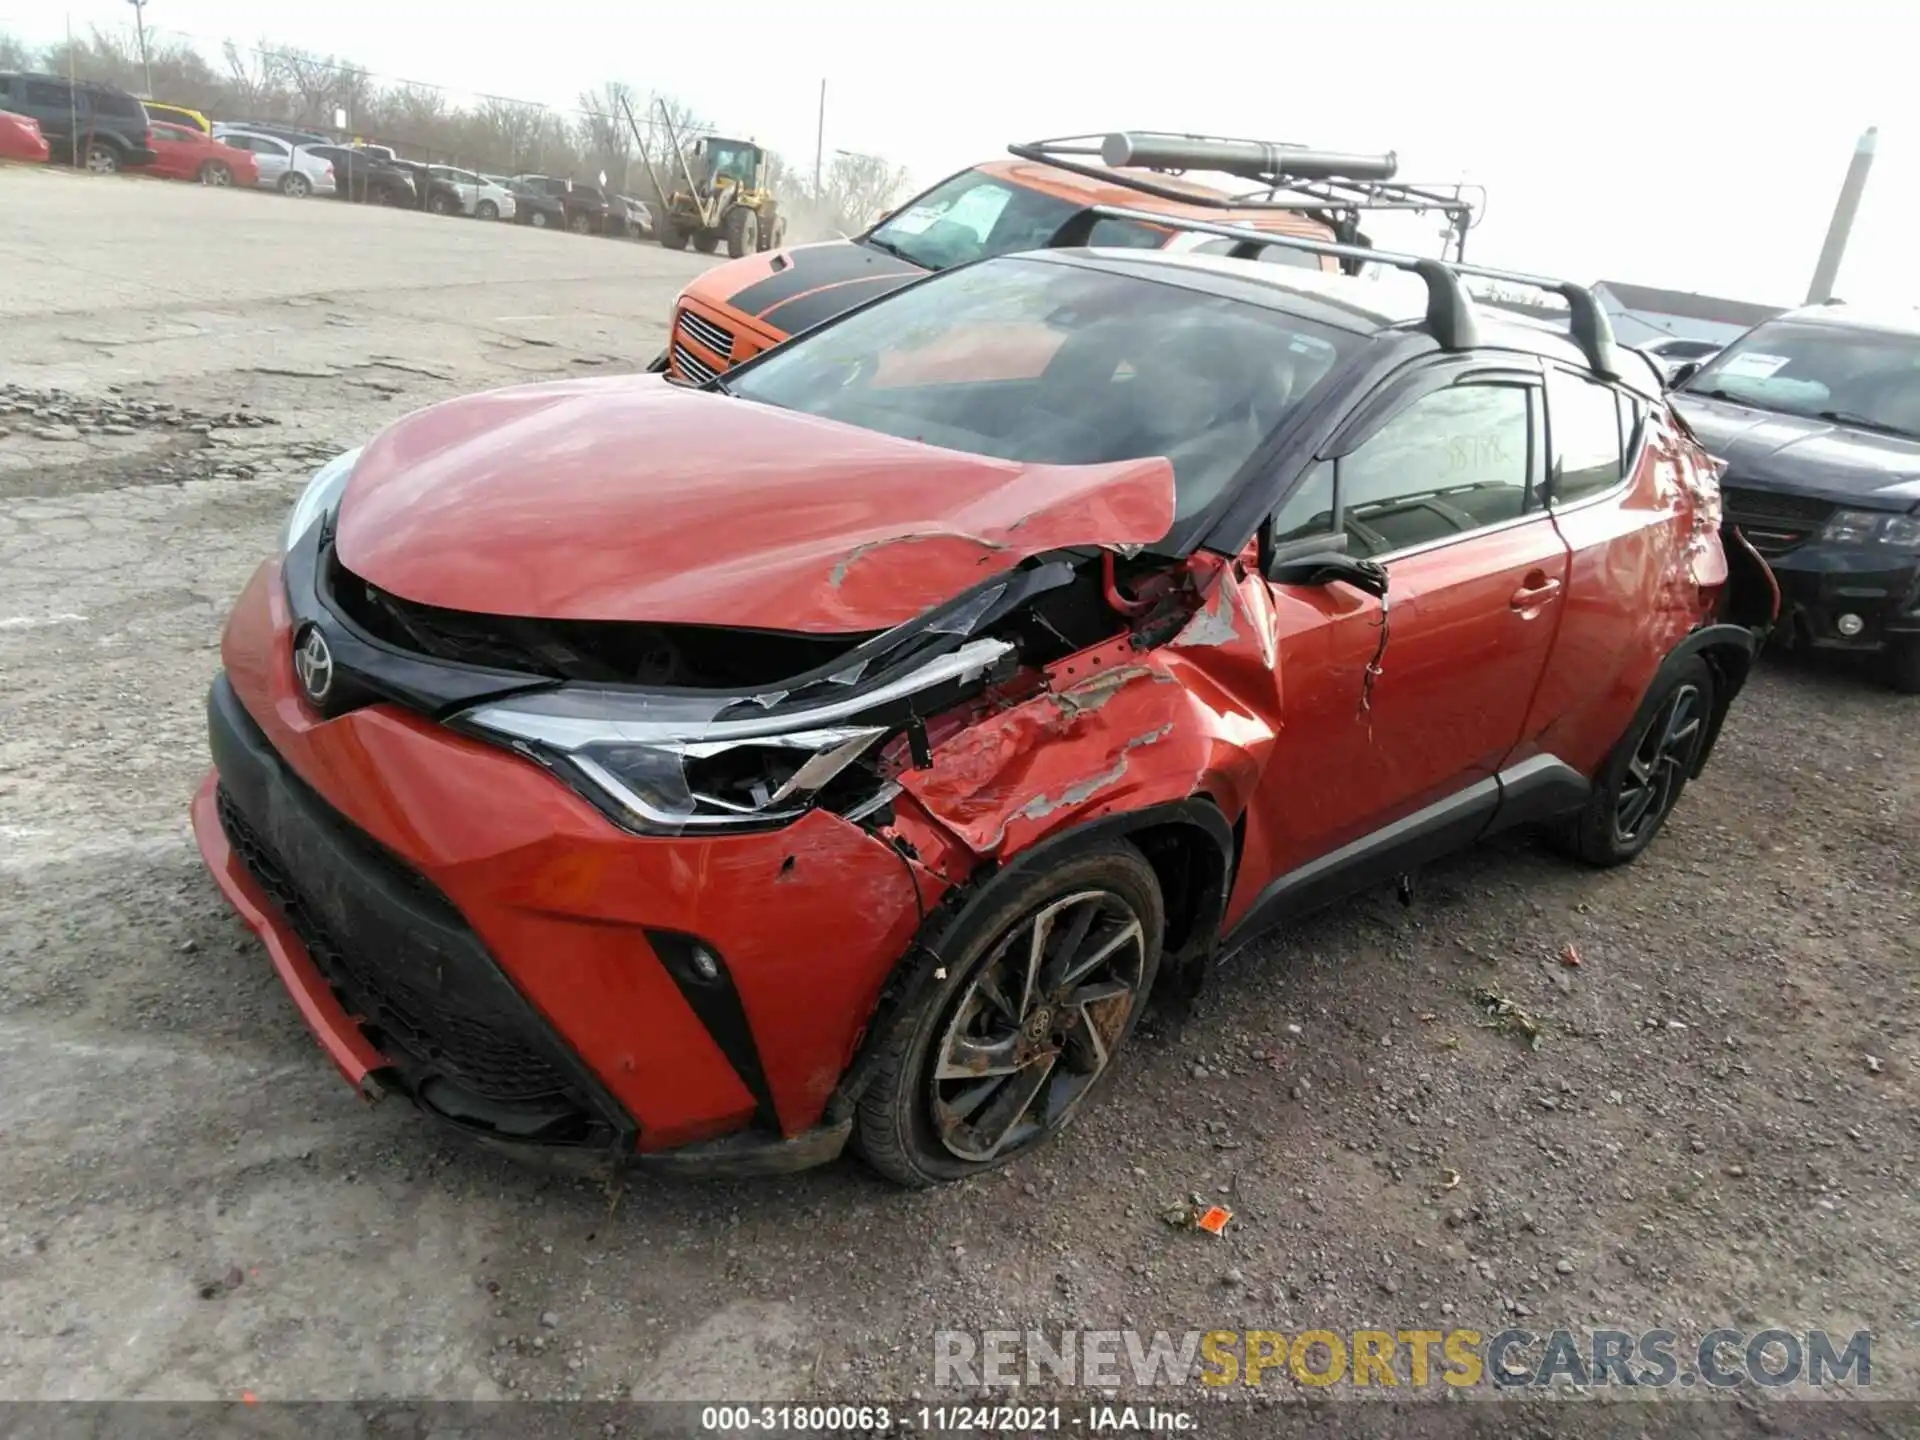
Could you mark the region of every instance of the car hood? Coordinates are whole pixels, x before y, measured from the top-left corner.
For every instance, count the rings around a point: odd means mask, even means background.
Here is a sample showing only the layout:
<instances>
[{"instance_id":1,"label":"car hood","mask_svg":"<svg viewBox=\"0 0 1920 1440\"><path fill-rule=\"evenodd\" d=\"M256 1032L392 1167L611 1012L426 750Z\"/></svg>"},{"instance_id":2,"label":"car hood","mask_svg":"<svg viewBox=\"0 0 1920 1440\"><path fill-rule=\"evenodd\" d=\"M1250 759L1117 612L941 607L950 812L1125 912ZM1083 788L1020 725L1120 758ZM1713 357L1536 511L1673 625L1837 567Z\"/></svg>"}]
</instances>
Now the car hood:
<instances>
[{"instance_id":1,"label":"car hood","mask_svg":"<svg viewBox=\"0 0 1920 1440\"><path fill-rule=\"evenodd\" d=\"M1920 503L1920 441L1882 435L1820 420L1758 409L1674 391L1669 398L1708 452L1727 462L1726 484L1800 494L1881 508L1906 509Z\"/></svg>"},{"instance_id":2,"label":"car hood","mask_svg":"<svg viewBox=\"0 0 1920 1440\"><path fill-rule=\"evenodd\" d=\"M367 445L343 497L336 532L338 561L359 578L410 601L455 610L553 619L618 620L840 633L882 630L908 619L1036 553L1069 546L1150 544L1166 535L1175 516L1172 466L1158 457L1082 467L1024 464L946 450L732 397L680 387L652 374L572 380L489 392L447 402L400 420Z\"/></svg>"},{"instance_id":3,"label":"car hood","mask_svg":"<svg viewBox=\"0 0 1920 1440\"><path fill-rule=\"evenodd\" d=\"M785 336L799 333L923 276L928 272L899 257L853 240L834 240L742 257L705 272L687 286L687 295L747 316L762 326Z\"/></svg>"}]
</instances>

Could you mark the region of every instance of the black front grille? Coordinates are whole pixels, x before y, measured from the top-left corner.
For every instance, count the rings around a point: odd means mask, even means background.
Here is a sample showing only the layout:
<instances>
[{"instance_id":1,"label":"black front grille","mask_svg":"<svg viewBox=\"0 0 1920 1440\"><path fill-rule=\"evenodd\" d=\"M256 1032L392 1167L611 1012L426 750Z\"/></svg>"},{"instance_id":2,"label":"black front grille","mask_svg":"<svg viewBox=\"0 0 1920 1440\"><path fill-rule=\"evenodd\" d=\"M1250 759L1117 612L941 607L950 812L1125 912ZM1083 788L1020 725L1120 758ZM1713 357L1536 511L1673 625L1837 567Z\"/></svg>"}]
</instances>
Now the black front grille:
<instances>
[{"instance_id":1,"label":"black front grille","mask_svg":"<svg viewBox=\"0 0 1920 1440\"><path fill-rule=\"evenodd\" d=\"M1837 508L1831 501L1744 487L1734 484L1722 484L1725 521L1739 529L1762 555L1772 556L1790 551L1814 536Z\"/></svg>"},{"instance_id":2,"label":"black front grille","mask_svg":"<svg viewBox=\"0 0 1920 1440\"><path fill-rule=\"evenodd\" d=\"M515 1102L567 1095L567 1081L548 1059L480 1014L413 984L337 939L271 849L223 788L217 794L218 815L234 851L280 910L313 961L348 1010L367 1025L377 1046L394 1049L492 1100ZM389 869L404 868L388 859ZM427 883L414 875L415 887Z\"/></svg>"}]
</instances>

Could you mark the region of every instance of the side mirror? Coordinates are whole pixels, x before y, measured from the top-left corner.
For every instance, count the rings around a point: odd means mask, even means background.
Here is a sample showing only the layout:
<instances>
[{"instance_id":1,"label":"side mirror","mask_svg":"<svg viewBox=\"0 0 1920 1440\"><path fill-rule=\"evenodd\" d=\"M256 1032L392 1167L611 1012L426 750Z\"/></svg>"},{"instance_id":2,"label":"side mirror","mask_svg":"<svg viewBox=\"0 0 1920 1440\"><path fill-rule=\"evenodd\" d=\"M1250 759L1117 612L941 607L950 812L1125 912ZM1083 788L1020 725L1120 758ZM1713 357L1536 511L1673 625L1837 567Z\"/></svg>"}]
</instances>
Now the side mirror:
<instances>
[{"instance_id":1,"label":"side mirror","mask_svg":"<svg viewBox=\"0 0 1920 1440\"><path fill-rule=\"evenodd\" d=\"M1667 385L1669 389L1676 388L1692 378L1702 367L1704 362L1699 360L1687 360L1679 363L1668 372Z\"/></svg>"}]
</instances>

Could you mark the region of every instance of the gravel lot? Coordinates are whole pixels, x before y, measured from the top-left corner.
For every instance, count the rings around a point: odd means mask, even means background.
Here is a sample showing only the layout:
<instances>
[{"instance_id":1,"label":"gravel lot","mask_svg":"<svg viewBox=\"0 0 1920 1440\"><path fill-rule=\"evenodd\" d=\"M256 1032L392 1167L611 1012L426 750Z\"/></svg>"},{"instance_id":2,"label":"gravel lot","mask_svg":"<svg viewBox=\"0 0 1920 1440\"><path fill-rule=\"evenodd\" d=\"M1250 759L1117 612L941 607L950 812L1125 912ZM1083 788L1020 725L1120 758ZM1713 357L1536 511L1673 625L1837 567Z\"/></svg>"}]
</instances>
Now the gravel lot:
<instances>
[{"instance_id":1,"label":"gravel lot","mask_svg":"<svg viewBox=\"0 0 1920 1440\"><path fill-rule=\"evenodd\" d=\"M1875 1390L1915 1398L1919 1023L1915 707L1836 667L1769 663L1737 707L1714 764L1650 854L1629 870L1596 875L1513 838L1431 872L1410 908L1383 891L1231 959L1183 1027L1156 1020L1105 1099L1068 1138L996 1178L905 1196L852 1167L729 1186L635 1182L621 1199L478 1153L397 1104L368 1108L336 1079L253 942L202 875L184 817L205 760L201 705L223 616L313 462L408 409L457 392L544 376L639 367L659 347L670 297L702 261L652 247L245 193L0 169L0 541L0 1398L436 1397L931 1395L932 1332L940 1327L1393 1328L1873 1329ZM1161 1212L1197 1192L1236 1211L1223 1239L1168 1227ZM1538 1021L1538 1048L1485 1013L1496 994Z\"/></svg>"}]
</instances>

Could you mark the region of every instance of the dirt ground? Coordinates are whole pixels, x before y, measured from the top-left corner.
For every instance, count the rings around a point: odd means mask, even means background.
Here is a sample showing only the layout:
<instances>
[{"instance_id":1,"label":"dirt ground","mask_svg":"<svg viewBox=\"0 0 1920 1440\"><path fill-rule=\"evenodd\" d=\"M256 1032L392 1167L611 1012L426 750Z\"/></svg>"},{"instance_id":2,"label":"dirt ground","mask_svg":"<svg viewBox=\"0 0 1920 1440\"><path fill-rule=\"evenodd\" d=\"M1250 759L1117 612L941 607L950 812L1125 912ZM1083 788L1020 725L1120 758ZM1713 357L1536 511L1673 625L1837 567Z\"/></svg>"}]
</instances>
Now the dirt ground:
<instances>
[{"instance_id":1,"label":"dirt ground","mask_svg":"<svg viewBox=\"0 0 1920 1440\"><path fill-rule=\"evenodd\" d=\"M1916 1398L1920 1019L1916 707L1841 667L1767 663L1740 702L1711 767L1648 856L1611 874L1573 868L1525 837L1504 840L1429 873L1410 907L1375 893L1230 960L1183 1027L1156 1020L1099 1106L1066 1138L1001 1175L928 1195L896 1192L851 1165L744 1184L633 1183L622 1199L479 1153L397 1104L368 1107L337 1080L253 942L200 871L185 815L206 762L201 708L223 615L313 463L416 405L486 385L639 366L659 348L670 297L702 261L655 247L253 194L0 169L0 888L0 1398L423 1398L850 1395L931 1397L935 1329L1477 1328L1872 1329L1876 1391ZM1168 1227L1161 1213L1194 1193L1235 1210L1222 1239ZM1539 1025L1538 1048L1486 1010L1502 997Z\"/></svg>"}]
</instances>

